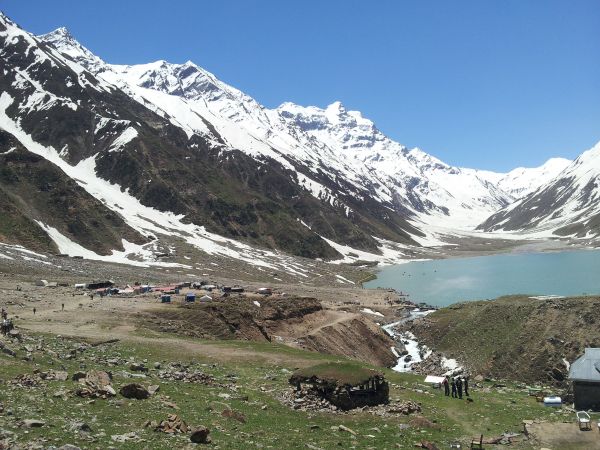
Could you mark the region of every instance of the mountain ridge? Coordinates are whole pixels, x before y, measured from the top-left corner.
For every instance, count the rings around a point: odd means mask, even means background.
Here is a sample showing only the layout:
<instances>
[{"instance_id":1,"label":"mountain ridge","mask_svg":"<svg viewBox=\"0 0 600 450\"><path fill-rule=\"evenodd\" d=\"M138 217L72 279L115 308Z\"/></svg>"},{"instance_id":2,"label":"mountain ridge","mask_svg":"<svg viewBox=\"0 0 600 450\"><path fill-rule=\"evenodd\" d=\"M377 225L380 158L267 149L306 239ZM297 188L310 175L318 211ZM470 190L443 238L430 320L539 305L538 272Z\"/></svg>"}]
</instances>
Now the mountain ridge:
<instances>
[{"instance_id":1,"label":"mountain ridge","mask_svg":"<svg viewBox=\"0 0 600 450\"><path fill-rule=\"evenodd\" d=\"M410 149L390 139L358 111L348 111L340 101L323 108L305 107L286 102L271 110L192 62L174 64L163 61L134 65L110 65L84 47L64 27L36 38L18 28L4 16L4 53L13 64L3 100L5 127L14 131L24 126L32 144L53 147L57 154L51 158L67 173L75 174L74 167L86 163L86 176L94 179L93 185L79 184L139 232L158 231L149 221L140 226L139 216L154 217L156 212L140 209L137 215L128 214L124 204L142 202L134 208L151 207L201 228L190 231L203 244L225 237L229 249L220 251L240 257L239 249L249 250L230 239L310 258L357 260L353 255L364 255L370 260L402 258L406 248L442 244L445 234L452 235L457 230L469 232L494 213L537 188L563 169L568 160L554 159L535 169L518 168L506 174L451 166L417 148ZM108 182L136 200L123 197L120 205L107 202L101 186ZM172 218L161 216L160 232L173 233ZM29 66L18 66L24 52L38 55ZM37 71L25 74L23 67ZM174 234L189 242L185 234Z\"/></svg>"}]
</instances>

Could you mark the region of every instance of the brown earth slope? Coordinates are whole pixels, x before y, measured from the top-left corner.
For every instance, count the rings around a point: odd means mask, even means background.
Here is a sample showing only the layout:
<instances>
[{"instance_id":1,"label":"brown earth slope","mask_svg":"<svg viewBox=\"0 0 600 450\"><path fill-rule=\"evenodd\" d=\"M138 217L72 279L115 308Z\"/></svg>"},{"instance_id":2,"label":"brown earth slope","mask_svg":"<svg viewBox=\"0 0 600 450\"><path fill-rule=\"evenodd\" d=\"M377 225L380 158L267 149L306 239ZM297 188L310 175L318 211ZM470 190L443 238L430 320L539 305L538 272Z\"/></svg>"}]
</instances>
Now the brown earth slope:
<instances>
[{"instance_id":1,"label":"brown earth slope","mask_svg":"<svg viewBox=\"0 0 600 450\"><path fill-rule=\"evenodd\" d=\"M510 296L491 301L481 301L458 304L439 310L423 319L414 322L410 328L420 341L431 348L457 360L475 374L480 373L487 376L531 382L537 381L565 385L568 371L564 361L571 363L582 354L585 347L600 347L600 297L587 297L552 299L536 299L519 296Z\"/></svg>"},{"instance_id":2,"label":"brown earth slope","mask_svg":"<svg viewBox=\"0 0 600 450\"><path fill-rule=\"evenodd\" d=\"M210 339L237 339L286 343L291 346L325 353L352 357L376 365L389 367L395 365L397 359L390 350L394 343L375 323L359 314L324 309L318 299L302 297L265 298L243 297L216 299L210 302L154 309L147 318L147 322L153 328L163 332L169 332Z\"/></svg>"}]
</instances>

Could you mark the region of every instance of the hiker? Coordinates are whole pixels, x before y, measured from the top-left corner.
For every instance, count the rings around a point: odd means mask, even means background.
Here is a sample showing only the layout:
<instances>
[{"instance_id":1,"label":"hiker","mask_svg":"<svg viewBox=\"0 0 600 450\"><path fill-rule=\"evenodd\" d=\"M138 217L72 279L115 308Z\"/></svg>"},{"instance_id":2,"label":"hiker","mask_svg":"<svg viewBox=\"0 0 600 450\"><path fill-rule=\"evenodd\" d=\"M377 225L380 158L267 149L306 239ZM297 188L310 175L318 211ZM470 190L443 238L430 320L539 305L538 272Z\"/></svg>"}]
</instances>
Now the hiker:
<instances>
[{"instance_id":1,"label":"hiker","mask_svg":"<svg viewBox=\"0 0 600 450\"><path fill-rule=\"evenodd\" d=\"M64 308L65 306L63 302L61 306L62 306L62 311L64 311Z\"/></svg>"},{"instance_id":2,"label":"hiker","mask_svg":"<svg viewBox=\"0 0 600 450\"><path fill-rule=\"evenodd\" d=\"M444 388L444 392L445 396L449 396L450 394L450 388L449 383L448 376L446 375L443 382Z\"/></svg>"},{"instance_id":3,"label":"hiker","mask_svg":"<svg viewBox=\"0 0 600 450\"><path fill-rule=\"evenodd\" d=\"M451 389L452 393L451 394L452 398L456 398L457 396L457 389L456 382L454 378L455 377L451 378Z\"/></svg>"},{"instance_id":4,"label":"hiker","mask_svg":"<svg viewBox=\"0 0 600 450\"><path fill-rule=\"evenodd\" d=\"M6 320L8 315L7 310L2 307L1 314L3 320Z\"/></svg>"},{"instance_id":5,"label":"hiker","mask_svg":"<svg viewBox=\"0 0 600 450\"><path fill-rule=\"evenodd\" d=\"M458 377L456 383L456 385L458 393L458 398L461 399L462 399L463 391L463 385L462 378L460 377Z\"/></svg>"},{"instance_id":6,"label":"hiker","mask_svg":"<svg viewBox=\"0 0 600 450\"><path fill-rule=\"evenodd\" d=\"M468 375L464 377L464 391L466 396L469 397L468 386L468 379L469 379Z\"/></svg>"},{"instance_id":7,"label":"hiker","mask_svg":"<svg viewBox=\"0 0 600 450\"><path fill-rule=\"evenodd\" d=\"M33 311L34 316L36 313L36 309L34 306Z\"/></svg>"}]
</instances>

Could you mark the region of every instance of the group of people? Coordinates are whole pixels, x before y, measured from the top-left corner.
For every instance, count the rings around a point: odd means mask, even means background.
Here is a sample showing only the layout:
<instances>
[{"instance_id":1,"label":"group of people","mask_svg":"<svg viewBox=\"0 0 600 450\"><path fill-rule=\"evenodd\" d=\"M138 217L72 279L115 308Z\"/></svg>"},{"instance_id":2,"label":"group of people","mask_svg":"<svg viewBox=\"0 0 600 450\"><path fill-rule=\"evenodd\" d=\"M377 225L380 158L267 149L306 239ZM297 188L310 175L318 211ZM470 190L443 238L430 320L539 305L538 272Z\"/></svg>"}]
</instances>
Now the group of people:
<instances>
[{"instance_id":1,"label":"group of people","mask_svg":"<svg viewBox=\"0 0 600 450\"><path fill-rule=\"evenodd\" d=\"M446 375L443 382L445 396L450 396L454 398L463 399L463 390L465 395L465 396L469 397L469 377L467 376L449 377L451 376Z\"/></svg>"}]
</instances>

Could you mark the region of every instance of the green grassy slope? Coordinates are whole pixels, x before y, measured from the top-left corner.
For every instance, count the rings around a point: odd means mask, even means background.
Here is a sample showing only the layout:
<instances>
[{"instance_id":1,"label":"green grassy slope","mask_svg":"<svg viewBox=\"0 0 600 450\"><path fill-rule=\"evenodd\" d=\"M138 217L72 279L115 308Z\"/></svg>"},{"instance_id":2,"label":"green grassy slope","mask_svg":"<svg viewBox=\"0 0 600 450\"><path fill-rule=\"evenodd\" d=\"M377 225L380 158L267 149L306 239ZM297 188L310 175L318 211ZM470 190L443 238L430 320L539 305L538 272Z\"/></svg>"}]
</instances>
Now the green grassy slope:
<instances>
[{"instance_id":1,"label":"green grassy slope","mask_svg":"<svg viewBox=\"0 0 600 450\"><path fill-rule=\"evenodd\" d=\"M263 448L289 449L298 448L360 448L413 448L415 441L428 440L445 449L456 438L467 445L472 435L497 436L506 431L520 432L522 419L543 418L559 420L564 416L542 406L515 385L494 389L490 383L472 389L472 402L444 397L439 391L424 385L421 376L384 371L391 384L390 395L392 399L411 400L421 404L422 414L433 426L425 426L426 421L414 419L416 415L381 417L363 411L355 414L309 413L291 409L278 401L276 396L289 387L287 380L295 366L340 359L301 351L275 344L229 341L210 344L222 346L224 353L230 349L280 355L288 362L276 365L255 357L233 363L204 358L161 345L158 339L155 346L118 343L89 347L68 360L64 357L81 344L75 341L48 336L36 336L23 344L34 348L31 361L23 361L24 347L14 345L18 352L16 359L0 353L0 402L4 408L0 415L0 430L16 433L11 437L21 444L33 442L59 446L68 442L86 448L142 448L165 449L186 447L190 435L168 435L143 427L144 422L165 420L168 414L177 414L192 426L203 425L210 428L214 447L232 449ZM92 401L69 394L55 397L55 392L72 390L78 385L72 381L50 381L39 387L18 387L10 382L21 373L33 374L34 370L64 369L71 373L82 369L98 368L112 371L115 390L132 381L161 385L158 394L146 400L128 400L119 395L113 399ZM235 380L236 390L219 387L159 379L152 364L159 360L164 368L168 362L177 361L214 376L218 383L228 384ZM125 378L130 360L145 361L151 369L146 379ZM43 428L17 428L21 419L42 419L47 423ZM220 413L229 408L240 412L246 417L246 424L224 417ZM69 432L71 423L82 420L92 428L90 433ZM110 437L132 432L137 435L136 440L117 444ZM356 436L339 429L341 424L356 432ZM512 448L531 448L526 441ZM107 363L114 358L121 360L117 365Z\"/></svg>"}]
</instances>

